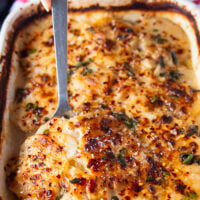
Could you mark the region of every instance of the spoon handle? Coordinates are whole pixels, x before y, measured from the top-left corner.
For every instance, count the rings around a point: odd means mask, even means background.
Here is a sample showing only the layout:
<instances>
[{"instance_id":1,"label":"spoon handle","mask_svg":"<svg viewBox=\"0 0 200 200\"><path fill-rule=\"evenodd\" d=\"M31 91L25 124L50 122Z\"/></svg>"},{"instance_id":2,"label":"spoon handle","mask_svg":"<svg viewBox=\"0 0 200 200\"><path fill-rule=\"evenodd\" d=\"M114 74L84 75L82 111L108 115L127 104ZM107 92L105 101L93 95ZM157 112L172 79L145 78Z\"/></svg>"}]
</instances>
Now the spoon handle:
<instances>
[{"instance_id":1,"label":"spoon handle","mask_svg":"<svg viewBox=\"0 0 200 200\"><path fill-rule=\"evenodd\" d=\"M55 46L56 60L57 77L58 87L58 106L56 112L53 116L63 116L70 108L68 101L67 84L68 83L67 76L67 9L67 0L52 0L52 11L53 19L54 39Z\"/></svg>"}]
</instances>

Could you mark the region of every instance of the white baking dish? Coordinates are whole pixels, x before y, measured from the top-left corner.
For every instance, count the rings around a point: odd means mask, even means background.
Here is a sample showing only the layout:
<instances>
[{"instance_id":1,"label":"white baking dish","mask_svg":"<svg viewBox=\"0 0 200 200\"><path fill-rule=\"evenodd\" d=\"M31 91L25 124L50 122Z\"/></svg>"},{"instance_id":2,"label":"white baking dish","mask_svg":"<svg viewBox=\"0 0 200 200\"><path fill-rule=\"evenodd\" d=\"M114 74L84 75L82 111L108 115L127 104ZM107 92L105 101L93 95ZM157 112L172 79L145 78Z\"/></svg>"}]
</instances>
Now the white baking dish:
<instances>
[{"instance_id":1,"label":"white baking dish","mask_svg":"<svg viewBox=\"0 0 200 200\"><path fill-rule=\"evenodd\" d=\"M9 67L9 63L12 53L12 47L14 38L17 31L23 24L26 21L31 19L36 15L40 15L45 13L38 0L37 0L32 3L25 5L20 9L14 10L6 19L2 28L0 38L0 123L1 127L0 132L1 132L0 149L0 200L10 200L14 199L13 195L8 190L6 184L6 179L4 167L8 159L17 153L21 144L27 136L22 133L14 126L10 120L10 114L9 108L14 98L14 92L15 90L14 83L17 71ZM198 76L200 77L200 13L197 7L193 4L184 0L174 0L168 1L160 0L150 0L142 1L140 0L139 3L144 2L146 3L146 8L142 3L132 8L138 9L143 6L146 9L150 10L157 6L159 9L154 12L159 12L162 16L162 12L168 10L166 17L178 24L187 34L191 44L193 65ZM133 1L129 0L97 0L93 1L81 0L75 0L70 2L70 8L75 9L83 9L92 6L96 6L107 7L111 5L114 6L124 6L133 4ZM180 16L176 14L180 12Z\"/></svg>"}]
</instances>

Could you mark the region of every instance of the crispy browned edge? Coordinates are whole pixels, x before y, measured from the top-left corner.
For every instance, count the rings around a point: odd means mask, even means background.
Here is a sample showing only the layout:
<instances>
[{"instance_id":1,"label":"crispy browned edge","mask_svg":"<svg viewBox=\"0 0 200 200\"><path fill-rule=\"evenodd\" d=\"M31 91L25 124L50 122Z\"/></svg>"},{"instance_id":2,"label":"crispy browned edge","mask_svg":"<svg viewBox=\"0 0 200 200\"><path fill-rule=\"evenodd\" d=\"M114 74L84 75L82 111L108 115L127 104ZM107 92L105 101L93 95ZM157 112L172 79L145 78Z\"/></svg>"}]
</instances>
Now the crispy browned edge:
<instances>
[{"instance_id":1,"label":"crispy browned edge","mask_svg":"<svg viewBox=\"0 0 200 200\"><path fill-rule=\"evenodd\" d=\"M11 69L10 62L11 64L11 58L13 49L13 45L16 37L19 31L29 23L35 19L40 18L48 14L41 7L41 5L39 5L36 13L24 19L18 19L14 25L15 29L14 33L10 32L9 35L10 41L7 42L8 45L6 51L4 55L0 57L0 64L3 63L3 69L1 74L0 75L0 134L2 131L2 125L4 110L5 110L6 98L9 77ZM188 18L195 31L199 47L200 47L200 33L198 28L197 23L193 15L187 10L186 9L179 6L174 3L169 3L165 2L159 3L144 3L134 2L136 3L131 3L131 5L122 6L118 7L102 7L97 5L95 6L91 6L87 8L73 9L69 9L69 12L85 12L97 10L110 10L115 11L130 10L134 9L135 10L156 11L167 11L179 13L183 15ZM1 140L0 143L1 145Z\"/></svg>"}]
</instances>

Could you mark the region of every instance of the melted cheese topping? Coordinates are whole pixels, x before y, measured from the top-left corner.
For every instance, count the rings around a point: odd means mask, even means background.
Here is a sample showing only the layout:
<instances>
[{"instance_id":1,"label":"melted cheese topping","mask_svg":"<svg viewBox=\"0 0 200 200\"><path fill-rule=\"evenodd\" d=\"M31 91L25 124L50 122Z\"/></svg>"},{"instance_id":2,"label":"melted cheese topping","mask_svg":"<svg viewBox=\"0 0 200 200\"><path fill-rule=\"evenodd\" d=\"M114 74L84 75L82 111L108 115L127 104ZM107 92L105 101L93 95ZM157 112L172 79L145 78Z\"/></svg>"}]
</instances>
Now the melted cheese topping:
<instances>
[{"instance_id":1,"label":"melted cheese topping","mask_svg":"<svg viewBox=\"0 0 200 200\"><path fill-rule=\"evenodd\" d=\"M181 164L180 154L189 153L196 155L200 154L200 149L197 145L200 141L197 136L187 136L179 130L183 127L181 123L173 123L158 121L153 123L143 116L134 118L134 126L129 126L133 121L125 117L125 115L108 112L98 113L75 117L69 120L55 118L39 129L35 135L27 139L22 147L20 155L16 166L17 168L14 179L10 179L11 190L15 192L20 199L59 199L63 200L70 199L109 199L165 199L171 199L182 200L191 195L198 199L200 186L197 184L200 180L200 175L199 166L195 162L191 165Z\"/></svg>"},{"instance_id":2,"label":"melted cheese topping","mask_svg":"<svg viewBox=\"0 0 200 200\"><path fill-rule=\"evenodd\" d=\"M107 200L124 199L152 199L180 200L199 199L200 194L199 175L200 152L199 147L199 97L195 73L192 67L190 46L189 41L184 32L179 26L168 20L150 13L131 11L115 13L102 11L83 13L71 13L68 26L69 30L68 53L69 67L69 102L75 113L82 115L69 120L63 119L54 119L49 122L34 135L26 140L23 146L16 166L14 178L9 174L10 188L22 199L103 199ZM21 77L17 84L16 97L13 108L12 118L22 130L27 132L35 130L52 116L56 108L57 100L55 60L53 45L51 17L47 16L40 20L36 20L19 33L15 46L15 52L12 59L12 65L19 67Z\"/></svg>"},{"instance_id":3,"label":"melted cheese topping","mask_svg":"<svg viewBox=\"0 0 200 200\"><path fill-rule=\"evenodd\" d=\"M69 88L70 104L75 112L87 112L90 110L101 109L102 105L108 107L112 110L118 111L125 110L126 113L132 115L138 112L150 112L146 103L151 96L157 95L164 100L169 102L174 100L170 97L170 93L163 90L168 79L179 80L183 85L188 84L193 87L196 82L194 73L191 69L191 54L187 37L181 29L170 21L166 19L156 17L147 13L142 15L138 13L128 14L120 18L116 15L105 12L92 13L94 12L80 15L71 14L68 25L69 29L68 49L69 73ZM16 81L17 88L12 117L14 121L18 124L23 131L35 131L39 126L52 117L57 105L56 75L53 36L50 15L32 23L21 31L15 44L15 52L12 60L12 65L18 65L20 72L20 76ZM167 112L166 106L159 107ZM128 20L132 15L133 21Z\"/></svg>"}]
</instances>

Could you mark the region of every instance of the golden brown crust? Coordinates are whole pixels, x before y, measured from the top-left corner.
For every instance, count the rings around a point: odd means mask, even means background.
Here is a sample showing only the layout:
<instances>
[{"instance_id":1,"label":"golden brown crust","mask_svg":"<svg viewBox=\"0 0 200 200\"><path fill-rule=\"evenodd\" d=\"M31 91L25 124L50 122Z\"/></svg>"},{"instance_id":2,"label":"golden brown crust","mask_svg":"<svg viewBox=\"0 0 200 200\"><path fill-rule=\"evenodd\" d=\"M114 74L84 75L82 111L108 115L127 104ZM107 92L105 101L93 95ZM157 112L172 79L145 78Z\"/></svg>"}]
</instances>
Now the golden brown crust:
<instances>
[{"instance_id":1,"label":"golden brown crust","mask_svg":"<svg viewBox=\"0 0 200 200\"><path fill-rule=\"evenodd\" d=\"M145 101L159 91L153 87L150 92L148 88L159 80L167 81L170 70L178 72L184 70L187 66L191 66L191 58L188 40L181 29L167 20L158 18L153 14L144 12L142 16L137 12L130 11L126 13L121 12L123 18L119 19L116 17L118 12L110 14L107 12L99 11L91 14L81 13L82 19L76 20L77 14L69 14L69 21L68 65L69 73L69 101L74 111L79 113L91 111L97 109L101 109L102 104L112 110L124 110L132 115L136 112L136 108L131 108L131 106L142 104L138 108L138 112L146 112ZM55 66L52 26L50 16L42 19L42 22L37 21L32 25L27 27L17 38L15 53L12 60L12 64L16 69L18 66L21 73L20 81L16 82L16 88L14 105L12 119L22 130L27 131L35 130L52 116L56 109L57 101ZM177 52L178 61L182 64L183 69L177 68L171 57L170 51ZM165 69L159 66L159 60L161 56L166 65ZM167 33L168 30L163 27L168 25L173 32ZM159 77L160 72L165 73L165 77ZM157 87L164 87L162 81ZM149 22L149 27L144 25ZM41 26L41 31L36 27ZM183 82L185 76L181 76ZM144 91L139 90L142 86ZM138 16L134 20L134 15ZM184 45L181 44L184 39ZM127 20L123 20L126 16Z\"/></svg>"},{"instance_id":2,"label":"golden brown crust","mask_svg":"<svg viewBox=\"0 0 200 200\"><path fill-rule=\"evenodd\" d=\"M159 14L147 12L128 11L112 12L100 10L93 12L69 13L68 36L69 102L72 108L79 116L71 120L59 119L54 119L38 130L38 134L27 139L21 150L16 172L16 177L8 176L11 180L10 188L22 199L34 198L39 199L54 199L61 196L65 199L85 199L95 200L99 198L109 199L111 194L120 197L119 199L138 197L138 199L174 199L179 200L190 195L199 195L199 185L194 185L191 181L194 174L198 177L199 140L198 135L199 114L200 110L198 89L191 60L190 42L184 31L174 23ZM13 112L13 120L21 129L26 131L36 129L43 123L46 116L51 117L56 108L57 97L56 93L55 60L53 46L51 16L47 16L40 21L36 21L21 32L17 39L15 53L19 59L19 69L23 72L21 78L22 84L18 80ZM194 158L188 167L183 162L188 154ZM182 174L186 175L192 167L195 173L189 173L186 180Z\"/></svg>"},{"instance_id":3,"label":"golden brown crust","mask_svg":"<svg viewBox=\"0 0 200 200\"><path fill-rule=\"evenodd\" d=\"M124 113L115 113L104 111L71 118L70 120L56 118L52 120L38 130L37 134L27 139L22 147L15 172L8 175L11 190L15 192L20 199L40 199L49 200L57 198L64 200L73 198L77 200L84 199L95 200L99 198L110 200L112 196L116 196L120 199L131 199L135 197L142 199L154 200L156 198L160 199L179 200L186 199L193 195L194 200L198 199L200 184L193 184L199 180L199 168L198 163L200 148L198 144L200 140L197 136L187 136L183 133L179 131L182 127L182 123L168 122L154 122L154 123L142 117L134 118L135 126L131 128L129 123L131 119L127 117ZM188 153L194 156L190 163L186 164L182 163Z\"/></svg>"},{"instance_id":4,"label":"golden brown crust","mask_svg":"<svg viewBox=\"0 0 200 200\"><path fill-rule=\"evenodd\" d=\"M13 153L12 150L13 149L8 147L10 146L7 144L8 149L7 147L5 152L5 148L3 154L4 154L4 158L9 156L6 155L10 154L9 155ZM6 194L5 190L1 189L6 187L1 187L0 189L0 193L2 194L4 199L11 199L9 198L5 198ZM11 136L11 138L9 134L9 139L13 138L13 140L15 139L16 141L16 134L14 135ZM2 166L2 169L0 174L2 175L3 173L3 165L5 164L0 165ZM5 96L3 96L2 99L4 98L5 100ZM0 109L2 113L2 111L4 110ZM1 180L2 181L1 183L5 181ZM6 124L8 125L10 122L8 123ZM8 134L6 134L7 136L8 138ZM5 184L1 184L1 186L3 185ZM4 87L2 90L3 92ZM6 119L7 121L8 122L8 119ZM8 100L7 103L9 103ZM196 39L195 36L194 38ZM4 93L5 95L5 90ZM5 131L5 126L4 129ZM9 141L8 139L7 142ZM194 39L193 41L195 41ZM3 85L2 83L1 85ZM75 4L74 5L75 7ZM4 85L5 87L5 84ZM10 90L10 87L9 88Z\"/></svg>"}]
</instances>

